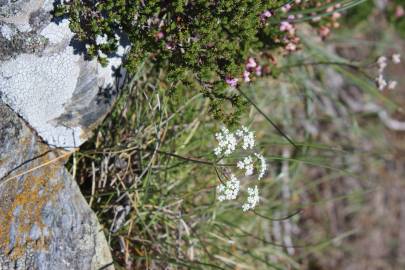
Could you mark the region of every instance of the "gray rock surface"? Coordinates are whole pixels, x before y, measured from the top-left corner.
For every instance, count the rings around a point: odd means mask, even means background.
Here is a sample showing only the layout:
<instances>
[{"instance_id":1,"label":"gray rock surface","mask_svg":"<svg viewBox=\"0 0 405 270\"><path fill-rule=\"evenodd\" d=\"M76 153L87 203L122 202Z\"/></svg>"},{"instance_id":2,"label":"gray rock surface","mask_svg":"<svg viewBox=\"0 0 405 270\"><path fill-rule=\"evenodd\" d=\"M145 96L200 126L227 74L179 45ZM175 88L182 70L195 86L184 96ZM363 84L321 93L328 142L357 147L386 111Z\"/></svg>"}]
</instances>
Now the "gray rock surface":
<instances>
[{"instance_id":1,"label":"gray rock surface","mask_svg":"<svg viewBox=\"0 0 405 270\"><path fill-rule=\"evenodd\" d=\"M111 255L104 235L94 213L90 209L75 182L63 166L68 156L68 151L80 145L91 135L91 131L109 111L124 77L123 71L119 67L124 50L121 46L119 53L109 59L109 65L103 69L96 61L86 61L80 51L80 47L72 40L73 34L69 29L69 21L52 22L50 12L53 8L54 0L0 0L0 270L17 269L113 269Z\"/></svg>"},{"instance_id":2,"label":"gray rock surface","mask_svg":"<svg viewBox=\"0 0 405 270\"><path fill-rule=\"evenodd\" d=\"M107 243L96 218L84 199L76 183L63 166L67 156L61 150L53 150L38 140L38 138L10 108L0 101L0 180L0 243L0 269L99 269L111 263L112 259Z\"/></svg>"},{"instance_id":3,"label":"gray rock surface","mask_svg":"<svg viewBox=\"0 0 405 270\"><path fill-rule=\"evenodd\" d=\"M103 67L96 61L86 61L81 53L80 45L72 41L73 34L69 28L69 22L65 19L57 23L51 21L50 12L53 8L53 1L41 0L22 0L8 1L0 7L0 97L8 105L30 125L44 141L53 146L67 148L74 148L83 143L91 134L90 130L105 114L110 108L113 100L117 93L116 88L122 81L123 76L122 71L117 69L121 62L121 57L124 53L124 48L120 46L118 54L110 58L108 67Z\"/></svg>"}]
</instances>

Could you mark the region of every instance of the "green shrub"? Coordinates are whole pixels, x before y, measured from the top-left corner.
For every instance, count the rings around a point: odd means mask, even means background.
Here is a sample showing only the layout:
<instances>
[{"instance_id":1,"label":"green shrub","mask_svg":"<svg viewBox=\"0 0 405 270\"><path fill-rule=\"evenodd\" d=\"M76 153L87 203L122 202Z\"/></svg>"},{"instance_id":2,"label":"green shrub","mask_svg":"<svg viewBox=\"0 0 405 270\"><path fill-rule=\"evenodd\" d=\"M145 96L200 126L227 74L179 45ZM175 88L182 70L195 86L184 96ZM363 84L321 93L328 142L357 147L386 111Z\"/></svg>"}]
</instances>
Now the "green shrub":
<instances>
[{"instance_id":1,"label":"green shrub","mask_svg":"<svg viewBox=\"0 0 405 270\"><path fill-rule=\"evenodd\" d=\"M405 15L403 14L405 7L405 2L402 0L393 0L388 7L388 16L389 20L400 34L403 37L405 37ZM401 11L398 10L402 9L401 10Z\"/></svg>"},{"instance_id":2,"label":"green shrub","mask_svg":"<svg viewBox=\"0 0 405 270\"><path fill-rule=\"evenodd\" d=\"M273 0L264 1L258 0L217 0L175 0L171 1L155 0L142 1L120 0L72 0L62 5L58 5L55 11L56 16L70 16L70 27L79 40L86 43L88 57L97 57L102 64L106 64L106 55L116 51L118 44L117 34L124 33L132 46L124 64L130 73L134 73L143 61L152 61L156 68L164 71L166 75L163 84L171 94L181 88L196 89L203 92L211 101L211 113L218 119L230 124L235 123L246 106L246 102L236 93L229 90L225 78L241 77L247 58L265 50L278 46L273 41L279 33L277 24L265 24L260 16L264 12L280 6L287 1ZM104 37L104 43L96 42L99 37ZM232 104L232 110L226 103Z\"/></svg>"}]
</instances>

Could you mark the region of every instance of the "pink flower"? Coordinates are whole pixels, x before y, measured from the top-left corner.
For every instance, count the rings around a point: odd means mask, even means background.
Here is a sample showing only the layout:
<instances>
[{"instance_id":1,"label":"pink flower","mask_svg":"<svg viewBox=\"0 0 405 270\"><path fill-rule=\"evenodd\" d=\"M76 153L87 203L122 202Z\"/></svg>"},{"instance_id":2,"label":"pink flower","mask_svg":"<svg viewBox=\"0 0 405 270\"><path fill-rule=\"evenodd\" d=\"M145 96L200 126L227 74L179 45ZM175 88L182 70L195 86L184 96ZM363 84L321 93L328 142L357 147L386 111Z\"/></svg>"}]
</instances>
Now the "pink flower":
<instances>
[{"instance_id":1,"label":"pink flower","mask_svg":"<svg viewBox=\"0 0 405 270\"><path fill-rule=\"evenodd\" d=\"M249 56L248 61L246 65L246 68L251 69L249 68L254 68L258 65L257 64L254 58L250 57Z\"/></svg>"},{"instance_id":2,"label":"pink flower","mask_svg":"<svg viewBox=\"0 0 405 270\"><path fill-rule=\"evenodd\" d=\"M395 16L398 18L400 18L404 16L405 14L404 8L402 6L398 5L397 7L396 5Z\"/></svg>"},{"instance_id":3,"label":"pink flower","mask_svg":"<svg viewBox=\"0 0 405 270\"><path fill-rule=\"evenodd\" d=\"M243 78L245 82L250 82L250 72L246 70L243 72Z\"/></svg>"},{"instance_id":4,"label":"pink flower","mask_svg":"<svg viewBox=\"0 0 405 270\"><path fill-rule=\"evenodd\" d=\"M156 39L158 40L163 38L164 37L164 33L162 32L157 32L155 35Z\"/></svg>"},{"instance_id":5,"label":"pink flower","mask_svg":"<svg viewBox=\"0 0 405 270\"><path fill-rule=\"evenodd\" d=\"M266 11L262 14L266 17L271 17L272 15L271 11L268 10Z\"/></svg>"},{"instance_id":6,"label":"pink flower","mask_svg":"<svg viewBox=\"0 0 405 270\"><path fill-rule=\"evenodd\" d=\"M341 13L337 12L334 12L332 15L332 19L334 19L335 20L340 18L341 17Z\"/></svg>"},{"instance_id":7,"label":"pink flower","mask_svg":"<svg viewBox=\"0 0 405 270\"><path fill-rule=\"evenodd\" d=\"M261 20L263 21L272 16L272 15L271 11L267 10L263 12L260 16Z\"/></svg>"},{"instance_id":8,"label":"pink flower","mask_svg":"<svg viewBox=\"0 0 405 270\"><path fill-rule=\"evenodd\" d=\"M284 32L288 31L289 33L293 28L293 27L290 23L286 21L282 21L280 25L280 31Z\"/></svg>"},{"instance_id":9,"label":"pink flower","mask_svg":"<svg viewBox=\"0 0 405 270\"><path fill-rule=\"evenodd\" d=\"M330 28L325 26L323 26L319 29L319 33L322 38L323 38L327 37L330 33Z\"/></svg>"},{"instance_id":10,"label":"pink flower","mask_svg":"<svg viewBox=\"0 0 405 270\"><path fill-rule=\"evenodd\" d=\"M257 65L255 69L255 73L257 76L261 76L262 74L262 67L259 65Z\"/></svg>"},{"instance_id":11,"label":"pink flower","mask_svg":"<svg viewBox=\"0 0 405 270\"><path fill-rule=\"evenodd\" d=\"M291 9L291 5L289 4L287 4L282 7L281 8L282 12L286 13Z\"/></svg>"},{"instance_id":12,"label":"pink flower","mask_svg":"<svg viewBox=\"0 0 405 270\"><path fill-rule=\"evenodd\" d=\"M296 49L296 45L293 43L288 43L286 47L285 48L286 50L291 51L295 51Z\"/></svg>"},{"instance_id":13,"label":"pink flower","mask_svg":"<svg viewBox=\"0 0 405 270\"><path fill-rule=\"evenodd\" d=\"M238 80L239 79L235 78L227 77L229 78L225 78L227 79L225 80L228 85L232 87L236 87Z\"/></svg>"}]
</instances>

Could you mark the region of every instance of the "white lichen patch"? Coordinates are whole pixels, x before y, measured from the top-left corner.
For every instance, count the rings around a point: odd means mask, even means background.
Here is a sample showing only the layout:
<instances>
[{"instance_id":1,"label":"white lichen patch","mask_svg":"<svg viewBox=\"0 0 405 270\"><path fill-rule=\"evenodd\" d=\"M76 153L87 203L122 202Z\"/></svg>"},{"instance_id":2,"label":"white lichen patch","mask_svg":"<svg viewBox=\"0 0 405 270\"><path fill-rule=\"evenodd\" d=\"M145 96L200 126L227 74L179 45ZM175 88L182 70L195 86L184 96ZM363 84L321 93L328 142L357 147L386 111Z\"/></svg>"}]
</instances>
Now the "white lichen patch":
<instances>
[{"instance_id":1,"label":"white lichen patch","mask_svg":"<svg viewBox=\"0 0 405 270\"><path fill-rule=\"evenodd\" d=\"M0 31L2 36L8 40L11 40L14 34L14 31L6 24L2 26L1 27Z\"/></svg>"},{"instance_id":2,"label":"white lichen patch","mask_svg":"<svg viewBox=\"0 0 405 270\"><path fill-rule=\"evenodd\" d=\"M61 21L61 22L57 24L53 22L49 23L41 32L40 34L48 39L48 41L52 44L57 44L61 43L65 41L69 41L73 36L74 34L70 31L69 26L69 20L65 19Z\"/></svg>"},{"instance_id":3,"label":"white lichen patch","mask_svg":"<svg viewBox=\"0 0 405 270\"><path fill-rule=\"evenodd\" d=\"M37 0L33 1L21 1L21 9L18 13L13 16L9 17L0 17L0 21L1 21L12 24L21 32L27 32L32 30L32 29L29 22L30 16L33 12L38 11L44 4L44 0ZM46 6L49 7L51 3L52 2L47 0Z\"/></svg>"},{"instance_id":4,"label":"white lichen patch","mask_svg":"<svg viewBox=\"0 0 405 270\"><path fill-rule=\"evenodd\" d=\"M64 113L64 104L70 100L75 89L80 70L79 64L80 56L73 54L73 48L67 47L63 52L51 55L40 57L35 55L27 54L22 54L14 59L4 62L0 67L0 91L2 94L2 98L11 108L22 116L38 133L42 138L50 144L55 146L67 148L77 146L81 143L80 137L81 129L78 127L70 127L58 126L51 121Z\"/></svg>"},{"instance_id":5,"label":"white lichen patch","mask_svg":"<svg viewBox=\"0 0 405 270\"><path fill-rule=\"evenodd\" d=\"M114 77L114 67L119 67L122 61L122 57L125 52L125 48L121 47L116 55L108 59L110 64L105 68L95 62L91 65L87 65L81 54L75 53L70 43L73 33L69 30L69 20L64 20L56 24L52 21L37 34L45 38L48 42L44 50L39 54L19 54L14 58L0 63L0 98L16 112L37 132L39 136L51 146L67 148L77 147L84 142L84 133L79 125L81 119L71 119L67 122L59 121L60 117L66 113L66 108L70 106L73 100L77 100L76 91L84 87L80 83L83 78L81 74L89 74L97 78L97 85L91 86L85 86L93 89L88 89L88 104L90 105L92 99L96 97L99 88L116 87L116 81ZM84 115L72 113L72 117L80 118ZM87 70L90 66L97 67L94 71ZM80 105L85 106L85 101Z\"/></svg>"},{"instance_id":6,"label":"white lichen patch","mask_svg":"<svg viewBox=\"0 0 405 270\"><path fill-rule=\"evenodd\" d=\"M124 81L126 71L122 68L120 68L120 78L117 83L115 76L114 70L119 67L120 67L122 63L122 59L127 52L129 51L130 47L129 45L123 46L119 45L116 52L114 56L108 57L108 64L106 67L102 67L99 63L97 66L97 75L99 79L99 87L105 87L116 86L121 87ZM120 37L116 36L116 40L120 40Z\"/></svg>"}]
</instances>

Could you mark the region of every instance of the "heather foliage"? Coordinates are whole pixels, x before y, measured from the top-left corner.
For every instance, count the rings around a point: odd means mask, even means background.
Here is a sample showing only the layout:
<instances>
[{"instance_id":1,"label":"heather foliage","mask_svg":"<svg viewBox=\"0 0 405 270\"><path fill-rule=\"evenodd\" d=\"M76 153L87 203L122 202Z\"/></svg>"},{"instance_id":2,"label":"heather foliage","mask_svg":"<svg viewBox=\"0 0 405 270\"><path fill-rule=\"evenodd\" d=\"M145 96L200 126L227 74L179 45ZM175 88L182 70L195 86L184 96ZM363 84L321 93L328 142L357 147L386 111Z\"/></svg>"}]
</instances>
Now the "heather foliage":
<instances>
[{"instance_id":1,"label":"heather foliage","mask_svg":"<svg viewBox=\"0 0 405 270\"><path fill-rule=\"evenodd\" d=\"M124 32L132 45L125 64L130 73L134 73L144 60L152 60L158 70L164 70L167 74L161 86L173 93L182 88L201 90L211 101L211 113L217 118L229 124L235 123L245 107L246 103L240 96L227 90L226 78L240 77L247 59L261 51L280 46L273 42L280 32L277 24L266 24L260 15L280 7L286 1L274 0L263 1L257 0L217 1L201 0L193 1L187 0L165 1L158 0L146 1L107 0L90 1L72 0L56 8L56 15L68 15L71 21L70 26L78 39L87 45L87 53L89 57L97 57L101 63L106 63L106 55L115 52L119 44L119 37ZM225 103L233 105L231 110Z\"/></svg>"}]
</instances>

